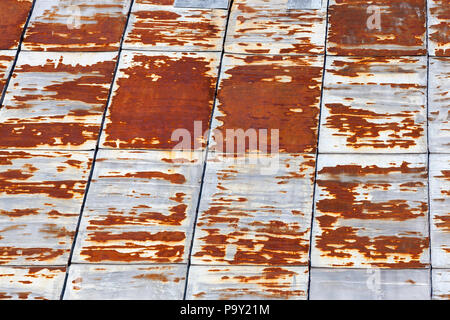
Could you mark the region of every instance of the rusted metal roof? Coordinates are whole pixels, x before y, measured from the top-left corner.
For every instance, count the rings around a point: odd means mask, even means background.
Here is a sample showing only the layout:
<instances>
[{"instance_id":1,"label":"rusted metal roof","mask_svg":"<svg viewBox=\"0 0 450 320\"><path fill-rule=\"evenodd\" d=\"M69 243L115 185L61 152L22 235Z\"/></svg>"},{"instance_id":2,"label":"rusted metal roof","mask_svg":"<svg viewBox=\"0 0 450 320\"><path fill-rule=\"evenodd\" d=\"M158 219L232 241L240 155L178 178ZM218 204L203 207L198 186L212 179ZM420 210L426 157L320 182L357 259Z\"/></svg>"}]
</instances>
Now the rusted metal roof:
<instances>
[{"instance_id":1,"label":"rusted metal roof","mask_svg":"<svg viewBox=\"0 0 450 320\"><path fill-rule=\"evenodd\" d=\"M27 50L62 51L111 51L118 50L124 29L126 27L127 15L131 0L37 0L24 38L23 48Z\"/></svg>"},{"instance_id":2,"label":"rusted metal roof","mask_svg":"<svg viewBox=\"0 0 450 320\"><path fill-rule=\"evenodd\" d=\"M0 299L29 300L56 300L60 298L61 293L66 273L66 267L6 267L2 266L0 269Z\"/></svg>"},{"instance_id":3,"label":"rusted metal roof","mask_svg":"<svg viewBox=\"0 0 450 320\"><path fill-rule=\"evenodd\" d=\"M207 164L192 255L193 264L220 265L226 264L259 265L307 265L308 261L311 213L312 209L312 194L315 157L311 155L279 155L279 159L269 155L252 155L260 159L258 164L249 163L244 157L231 157L220 154L209 154ZM279 163L279 168L274 173L261 171L263 167L260 163Z\"/></svg>"},{"instance_id":4,"label":"rusted metal roof","mask_svg":"<svg viewBox=\"0 0 450 320\"><path fill-rule=\"evenodd\" d=\"M205 131L208 127L212 111L220 53L177 53L139 52L122 52L118 74L115 81L112 100L108 110L104 132L102 136L102 147L128 149L172 149L180 142L171 140L172 132L177 129L184 128L194 136L194 121L201 121ZM147 70L152 70L150 75ZM200 147L205 144L200 142Z\"/></svg>"},{"instance_id":5,"label":"rusted metal roof","mask_svg":"<svg viewBox=\"0 0 450 320\"><path fill-rule=\"evenodd\" d=\"M63 53L21 52L5 96L3 106L0 110L0 148L10 148L79 149L86 150L95 148L99 133L103 114L112 80L117 57L117 53Z\"/></svg>"},{"instance_id":6,"label":"rusted metal roof","mask_svg":"<svg viewBox=\"0 0 450 320\"><path fill-rule=\"evenodd\" d=\"M396 58L374 57L328 57L324 82L323 102L319 148L322 153L332 152L363 153L398 152L402 153L427 152L427 139L426 135L427 121L426 112L427 66L426 57L406 57Z\"/></svg>"},{"instance_id":7,"label":"rusted metal roof","mask_svg":"<svg viewBox=\"0 0 450 320\"><path fill-rule=\"evenodd\" d=\"M215 267L201 266L192 266L190 270L187 294L187 299L222 300L271 299L271 300L280 299L278 300L290 299L301 300L306 299L308 288L308 267L275 267L245 266L230 266L226 267L220 266Z\"/></svg>"},{"instance_id":8,"label":"rusted metal roof","mask_svg":"<svg viewBox=\"0 0 450 320\"><path fill-rule=\"evenodd\" d=\"M325 41L326 1L324 1L321 9L310 10L298 9L288 9L288 0L275 1L269 0L235 0L231 10L226 42L225 51L232 53L263 54L323 54Z\"/></svg>"},{"instance_id":9,"label":"rusted metal roof","mask_svg":"<svg viewBox=\"0 0 450 320\"><path fill-rule=\"evenodd\" d=\"M25 25L31 9L33 4L33 0L0 0L0 30L2 31L2 35L0 38L0 49L17 49L19 44L22 32Z\"/></svg>"},{"instance_id":10,"label":"rusted metal roof","mask_svg":"<svg viewBox=\"0 0 450 320\"><path fill-rule=\"evenodd\" d=\"M0 264L17 265L63 265L67 264L78 219L89 173L92 156L92 152L8 151L0 151L0 245Z\"/></svg>"},{"instance_id":11,"label":"rusted metal roof","mask_svg":"<svg viewBox=\"0 0 450 320\"><path fill-rule=\"evenodd\" d=\"M128 49L143 50L180 51L221 51L225 32L225 28L227 15L227 11L218 9L201 9L177 8L173 6L173 0L162 0L156 1L140 0L136 0L133 6L129 24L124 42L124 48Z\"/></svg>"},{"instance_id":12,"label":"rusted metal roof","mask_svg":"<svg viewBox=\"0 0 450 320\"><path fill-rule=\"evenodd\" d=\"M430 157L430 191L431 233L431 238L432 244L431 248L433 267L440 268L450 268L450 181L450 154L432 154Z\"/></svg>"},{"instance_id":13,"label":"rusted metal roof","mask_svg":"<svg viewBox=\"0 0 450 320\"><path fill-rule=\"evenodd\" d=\"M327 44L328 54L335 55L368 56L391 56L426 55L426 0L329 0L328 25L328 40ZM379 17L379 27L377 21L377 17Z\"/></svg>"},{"instance_id":14,"label":"rusted metal roof","mask_svg":"<svg viewBox=\"0 0 450 320\"><path fill-rule=\"evenodd\" d=\"M430 55L439 56L450 56L450 6L448 0L428 0L428 12L429 34L429 51Z\"/></svg>"},{"instance_id":15,"label":"rusted metal roof","mask_svg":"<svg viewBox=\"0 0 450 320\"><path fill-rule=\"evenodd\" d=\"M425 268L430 264L429 253L427 174L427 155L397 155L382 155L319 155L318 162L312 252L311 262L313 267L388 268Z\"/></svg>"},{"instance_id":16,"label":"rusted metal roof","mask_svg":"<svg viewBox=\"0 0 450 320\"><path fill-rule=\"evenodd\" d=\"M176 152L167 152L113 151L101 150L97 156L96 167L85 207L75 250L73 261L99 263L174 263L187 262L199 192L203 168L202 153Z\"/></svg>"},{"instance_id":17,"label":"rusted metal roof","mask_svg":"<svg viewBox=\"0 0 450 320\"><path fill-rule=\"evenodd\" d=\"M430 66L429 70L430 74L429 83L429 95L428 99L429 107L429 147L431 152L450 152L450 80L450 57L448 58L440 57L442 58L430 58Z\"/></svg>"},{"instance_id":18,"label":"rusted metal roof","mask_svg":"<svg viewBox=\"0 0 450 320\"><path fill-rule=\"evenodd\" d=\"M4 89L12 67L15 58L16 52L14 51L5 50L1 50L0 53L0 99Z\"/></svg>"},{"instance_id":19,"label":"rusted metal roof","mask_svg":"<svg viewBox=\"0 0 450 320\"><path fill-rule=\"evenodd\" d=\"M311 272L311 279L310 298L313 300L386 300L427 300L430 296L430 269L424 269L402 270L378 269L374 270L368 269L339 269L313 268Z\"/></svg>"},{"instance_id":20,"label":"rusted metal roof","mask_svg":"<svg viewBox=\"0 0 450 320\"><path fill-rule=\"evenodd\" d=\"M433 299L438 300L450 300L450 269L433 269Z\"/></svg>"},{"instance_id":21,"label":"rusted metal roof","mask_svg":"<svg viewBox=\"0 0 450 320\"><path fill-rule=\"evenodd\" d=\"M182 299L185 285L186 273L186 265L165 265L151 266L129 265L124 266L112 265L72 265L69 270L69 274L64 299L69 300L135 300L150 300L171 299L178 300Z\"/></svg>"}]
</instances>

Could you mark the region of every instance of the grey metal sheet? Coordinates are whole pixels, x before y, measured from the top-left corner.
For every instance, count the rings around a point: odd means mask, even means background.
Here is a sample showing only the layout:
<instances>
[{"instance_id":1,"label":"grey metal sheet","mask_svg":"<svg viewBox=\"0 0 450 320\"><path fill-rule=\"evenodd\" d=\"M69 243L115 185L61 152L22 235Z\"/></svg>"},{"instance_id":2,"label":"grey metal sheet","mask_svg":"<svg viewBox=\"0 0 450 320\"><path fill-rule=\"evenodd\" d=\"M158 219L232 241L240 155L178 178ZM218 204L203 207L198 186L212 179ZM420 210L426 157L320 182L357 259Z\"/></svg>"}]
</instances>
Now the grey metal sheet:
<instances>
[{"instance_id":1,"label":"grey metal sheet","mask_svg":"<svg viewBox=\"0 0 450 320\"><path fill-rule=\"evenodd\" d=\"M294 300L306 300L308 288L308 267L280 267L246 266L231 266L227 267L219 266L215 267L207 266L191 266L189 274L189 278L186 299L213 300L244 300L248 299L263 300L283 300L287 299Z\"/></svg>"},{"instance_id":2,"label":"grey metal sheet","mask_svg":"<svg viewBox=\"0 0 450 320\"><path fill-rule=\"evenodd\" d=\"M202 152L197 152L131 151L99 150L95 170L84 210L73 258L74 262L109 263L178 263L187 262L198 198L203 167Z\"/></svg>"},{"instance_id":3,"label":"grey metal sheet","mask_svg":"<svg viewBox=\"0 0 450 320\"><path fill-rule=\"evenodd\" d=\"M432 276L433 274L433 299L436 300L450 300L450 269L433 269Z\"/></svg>"},{"instance_id":4,"label":"grey metal sheet","mask_svg":"<svg viewBox=\"0 0 450 320\"><path fill-rule=\"evenodd\" d=\"M312 268L311 273L310 299L315 300L429 300L431 296L430 273L430 269L418 270L419 269L407 270L365 269L340 269L336 268L330 269Z\"/></svg>"},{"instance_id":5,"label":"grey metal sheet","mask_svg":"<svg viewBox=\"0 0 450 320\"><path fill-rule=\"evenodd\" d=\"M323 0L289 0L288 3L288 9L320 9L322 5L322 1L325 1Z\"/></svg>"},{"instance_id":6,"label":"grey metal sheet","mask_svg":"<svg viewBox=\"0 0 450 320\"><path fill-rule=\"evenodd\" d=\"M227 9L229 5L229 0L175 0L174 2L174 6L180 8L208 8L223 9Z\"/></svg>"},{"instance_id":7,"label":"grey metal sheet","mask_svg":"<svg viewBox=\"0 0 450 320\"><path fill-rule=\"evenodd\" d=\"M63 300L182 300L184 292L186 273L186 265L161 265L147 266L125 265L121 266L117 265L79 265L75 264L69 267L69 274L67 282L67 286Z\"/></svg>"},{"instance_id":8,"label":"grey metal sheet","mask_svg":"<svg viewBox=\"0 0 450 320\"><path fill-rule=\"evenodd\" d=\"M429 49L429 54L435 56L450 56L450 6L448 0L428 0L428 27L429 43L428 41Z\"/></svg>"}]
</instances>

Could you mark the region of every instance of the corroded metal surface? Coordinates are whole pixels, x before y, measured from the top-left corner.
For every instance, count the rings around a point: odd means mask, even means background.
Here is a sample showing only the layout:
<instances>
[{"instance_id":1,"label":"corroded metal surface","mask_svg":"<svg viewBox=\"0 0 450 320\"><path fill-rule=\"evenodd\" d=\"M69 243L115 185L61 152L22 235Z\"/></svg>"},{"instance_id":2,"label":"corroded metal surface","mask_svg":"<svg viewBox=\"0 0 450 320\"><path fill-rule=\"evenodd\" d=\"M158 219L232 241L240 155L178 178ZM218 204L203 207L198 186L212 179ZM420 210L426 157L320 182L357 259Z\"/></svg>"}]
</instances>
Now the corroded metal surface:
<instances>
[{"instance_id":1,"label":"corroded metal surface","mask_svg":"<svg viewBox=\"0 0 450 320\"><path fill-rule=\"evenodd\" d=\"M153 151L149 152L131 151L101 150L98 155L94 174L86 204L72 261L98 263L175 263L186 262L189 250L203 169L202 152L190 153Z\"/></svg>"},{"instance_id":2,"label":"corroded metal surface","mask_svg":"<svg viewBox=\"0 0 450 320\"><path fill-rule=\"evenodd\" d=\"M168 265L146 266L126 265L128 266L108 265L75 265L70 266L66 290L64 296L64 300L158 300L162 299L173 300L178 300L182 299L185 285L186 271L186 265Z\"/></svg>"},{"instance_id":3,"label":"corroded metal surface","mask_svg":"<svg viewBox=\"0 0 450 320\"><path fill-rule=\"evenodd\" d=\"M124 42L124 48L128 49L147 50L176 51L221 51L225 32L227 13L225 10L196 9L176 8L173 5L173 0L150 0L136 0L133 6L131 15Z\"/></svg>"},{"instance_id":4,"label":"corroded metal surface","mask_svg":"<svg viewBox=\"0 0 450 320\"><path fill-rule=\"evenodd\" d=\"M311 273L311 278L310 299L315 300L429 300L431 292L430 277L430 269L416 270L362 269L332 269L312 268Z\"/></svg>"},{"instance_id":5,"label":"corroded metal surface","mask_svg":"<svg viewBox=\"0 0 450 320\"><path fill-rule=\"evenodd\" d=\"M33 0L0 0L0 28L1 32L0 43L0 49L15 49L18 47L22 33L31 9L32 8Z\"/></svg>"},{"instance_id":6,"label":"corroded metal surface","mask_svg":"<svg viewBox=\"0 0 450 320\"><path fill-rule=\"evenodd\" d=\"M15 58L16 52L17 51L7 50L1 50L0 53L0 99L6 84L6 83L11 71L12 66Z\"/></svg>"},{"instance_id":7,"label":"corroded metal surface","mask_svg":"<svg viewBox=\"0 0 450 320\"><path fill-rule=\"evenodd\" d=\"M430 58L430 63L429 94L429 147L431 152L443 152L450 153L450 58L440 57L442 58Z\"/></svg>"},{"instance_id":8,"label":"corroded metal surface","mask_svg":"<svg viewBox=\"0 0 450 320\"><path fill-rule=\"evenodd\" d=\"M258 155L249 155L246 162L245 157L226 157L220 154L209 154L199 212L192 256L193 264L216 264L291 265L306 265L308 261L309 241L311 222L314 166L316 156L302 155L279 155L279 159L274 156L260 155L258 164L250 163L249 159ZM280 165L278 170L262 171L263 162Z\"/></svg>"},{"instance_id":9,"label":"corroded metal surface","mask_svg":"<svg viewBox=\"0 0 450 320\"><path fill-rule=\"evenodd\" d=\"M378 56L426 55L426 0L330 0L328 16L329 22L327 50L331 55Z\"/></svg>"},{"instance_id":10,"label":"corroded metal surface","mask_svg":"<svg viewBox=\"0 0 450 320\"><path fill-rule=\"evenodd\" d=\"M308 267L274 267L244 266L215 267L201 266L192 266L190 269L187 293L186 299L223 300L235 300L258 299L283 300L287 299L296 300L301 300L306 299L308 284Z\"/></svg>"},{"instance_id":11,"label":"corroded metal surface","mask_svg":"<svg viewBox=\"0 0 450 320\"><path fill-rule=\"evenodd\" d=\"M430 157L430 197L431 227L431 245L432 261L433 267L440 268L450 268L450 154L432 154Z\"/></svg>"},{"instance_id":12,"label":"corroded metal surface","mask_svg":"<svg viewBox=\"0 0 450 320\"><path fill-rule=\"evenodd\" d=\"M27 148L80 149L87 150L95 147L99 133L103 114L107 101L117 57L117 53L65 53L21 52L15 69L5 95L5 99L0 114L0 148Z\"/></svg>"},{"instance_id":13,"label":"corroded metal surface","mask_svg":"<svg viewBox=\"0 0 450 320\"><path fill-rule=\"evenodd\" d=\"M428 13L429 35L429 51L430 55L439 56L450 56L450 3L446 0L428 0Z\"/></svg>"},{"instance_id":14,"label":"corroded metal surface","mask_svg":"<svg viewBox=\"0 0 450 320\"><path fill-rule=\"evenodd\" d=\"M28 151L0 151L0 264L19 265L65 265L69 255L81 207L92 158L92 152L70 152Z\"/></svg>"},{"instance_id":15,"label":"corroded metal surface","mask_svg":"<svg viewBox=\"0 0 450 320\"><path fill-rule=\"evenodd\" d=\"M317 144L318 120L319 119L323 61L323 57L263 56L225 55L222 64L221 77L218 94L218 102L215 111L212 128L219 130L225 135L226 131L239 128L245 131L249 129L268 129L267 141L269 146L272 145L270 129L279 129L279 148L280 152L303 153L315 153ZM232 138L224 136L223 145L212 142L212 147L218 147L225 151L225 144ZM246 151L257 151L249 149L251 145L246 145ZM267 151L271 151L269 147Z\"/></svg>"},{"instance_id":16,"label":"corroded metal surface","mask_svg":"<svg viewBox=\"0 0 450 320\"><path fill-rule=\"evenodd\" d=\"M0 269L0 299L17 300L56 300L60 298L65 278L66 271L66 267L6 267L2 266Z\"/></svg>"},{"instance_id":17,"label":"corroded metal surface","mask_svg":"<svg viewBox=\"0 0 450 320\"><path fill-rule=\"evenodd\" d=\"M127 19L127 15L131 0L36 0L36 2L24 40L23 47L26 50L67 51L111 51L118 50Z\"/></svg>"},{"instance_id":18,"label":"corroded metal surface","mask_svg":"<svg viewBox=\"0 0 450 320\"><path fill-rule=\"evenodd\" d=\"M347 152L370 153L395 152L404 153L427 152L426 123L426 104L427 64L426 57L411 57L395 58L373 57L360 58L352 57L334 57L327 60L324 84L323 104L319 147L320 153L335 152Z\"/></svg>"},{"instance_id":19,"label":"corroded metal surface","mask_svg":"<svg viewBox=\"0 0 450 320\"><path fill-rule=\"evenodd\" d=\"M450 269L433 269L432 273L433 275L433 299L438 300L450 300Z\"/></svg>"},{"instance_id":20,"label":"corroded metal surface","mask_svg":"<svg viewBox=\"0 0 450 320\"><path fill-rule=\"evenodd\" d=\"M318 176L316 184L316 192L312 252L312 263L313 267L396 268L419 268L428 267L429 261L427 170L427 155L386 155L319 155L318 164Z\"/></svg>"},{"instance_id":21,"label":"corroded metal surface","mask_svg":"<svg viewBox=\"0 0 450 320\"><path fill-rule=\"evenodd\" d=\"M171 137L174 130L181 128L188 130L194 137L194 121L201 121L205 131L208 127L213 105L220 53L185 53L123 52L119 67L118 75L116 79L112 101L109 107L104 132L101 139L103 147L127 149L171 149L179 144L178 140L172 142ZM204 146L203 142L198 143Z\"/></svg>"},{"instance_id":22,"label":"corroded metal surface","mask_svg":"<svg viewBox=\"0 0 450 320\"><path fill-rule=\"evenodd\" d=\"M288 0L272 1L274 0L235 0L231 9L230 21L228 27L225 51L232 53L263 54L324 54L326 14L326 1L323 1L323 5L321 9L312 10L298 9L288 9Z\"/></svg>"}]
</instances>

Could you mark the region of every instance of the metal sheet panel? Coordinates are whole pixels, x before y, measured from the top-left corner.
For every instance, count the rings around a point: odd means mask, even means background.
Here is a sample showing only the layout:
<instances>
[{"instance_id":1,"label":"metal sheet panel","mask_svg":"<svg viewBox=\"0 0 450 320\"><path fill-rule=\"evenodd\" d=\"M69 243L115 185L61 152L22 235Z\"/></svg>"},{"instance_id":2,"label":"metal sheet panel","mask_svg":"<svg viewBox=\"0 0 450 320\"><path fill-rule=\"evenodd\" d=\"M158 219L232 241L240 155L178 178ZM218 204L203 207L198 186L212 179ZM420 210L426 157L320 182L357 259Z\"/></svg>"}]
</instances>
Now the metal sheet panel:
<instances>
[{"instance_id":1,"label":"metal sheet panel","mask_svg":"<svg viewBox=\"0 0 450 320\"><path fill-rule=\"evenodd\" d=\"M279 148L280 152L303 153L316 153L322 79L323 57L279 56L265 56L225 55L222 63L221 76L212 129L220 131L223 136L223 145L218 141L211 139L212 148L220 151L233 152L225 148L226 144L235 137L227 137L227 130L252 130L267 129L267 142L270 147L273 139L271 130L279 130ZM255 145L256 149L249 149L253 146L245 145L245 151L262 151L259 144ZM261 133L258 131L258 138L262 139ZM272 152L269 147L266 152Z\"/></svg>"},{"instance_id":2,"label":"metal sheet panel","mask_svg":"<svg viewBox=\"0 0 450 320\"><path fill-rule=\"evenodd\" d=\"M0 0L0 30L2 31L2 35L0 38L0 49L17 49L21 38L22 33L31 9L32 8L33 0Z\"/></svg>"},{"instance_id":3,"label":"metal sheet panel","mask_svg":"<svg viewBox=\"0 0 450 320\"><path fill-rule=\"evenodd\" d=\"M79 265L75 264L70 267L66 290L64 296L64 300L182 300L185 286L186 270L186 265L166 265L144 266L128 265L124 266L114 265Z\"/></svg>"},{"instance_id":4,"label":"metal sheet panel","mask_svg":"<svg viewBox=\"0 0 450 320\"><path fill-rule=\"evenodd\" d=\"M323 1L322 8L313 10L301 9L288 9L288 4L289 0L274 1L270 0L234 0L228 26L225 51L232 53L263 54L288 54L293 55L298 54L303 55L324 53L326 22L326 7L327 1Z\"/></svg>"},{"instance_id":5,"label":"metal sheet panel","mask_svg":"<svg viewBox=\"0 0 450 320\"><path fill-rule=\"evenodd\" d=\"M208 158L192 256L192 263L218 265L228 264L257 265L306 265L308 261L309 242L312 210L313 181L315 162L315 155L295 155L291 154L267 155L228 156L210 153Z\"/></svg>"},{"instance_id":6,"label":"metal sheet panel","mask_svg":"<svg viewBox=\"0 0 450 320\"><path fill-rule=\"evenodd\" d=\"M331 269L312 268L311 273L310 299L315 300L429 300L431 297L430 269L418 270L410 269L406 270L374 269L339 269L335 268Z\"/></svg>"},{"instance_id":7,"label":"metal sheet panel","mask_svg":"<svg viewBox=\"0 0 450 320\"><path fill-rule=\"evenodd\" d=\"M430 58L430 67L429 71L430 75L429 80L429 147L431 152L445 152L450 153L450 71L450 58L443 58Z\"/></svg>"},{"instance_id":8,"label":"metal sheet panel","mask_svg":"<svg viewBox=\"0 0 450 320\"><path fill-rule=\"evenodd\" d=\"M173 1L153 1L150 3L147 1L139 0L134 3L123 46L126 49L172 51L222 51L222 47L224 38L227 16L227 11L223 10L174 8L172 4Z\"/></svg>"},{"instance_id":9,"label":"metal sheet panel","mask_svg":"<svg viewBox=\"0 0 450 320\"><path fill-rule=\"evenodd\" d=\"M194 129L194 121L201 121L203 128L201 134L207 129L211 116L217 77L220 53L174 53L138 52L128 51L122 53L111 104L108 110L105 129L101 139L103 147L110 148L133 149L171 149L180 143L171 139L173 132L177 129L186 129L192 138L195 134ZM206 145L199 140L199 147Z\"/></svg>"},{"instance_id":10,"label":"metal sheet panel","mask_svg":"<svg viewBox=\"0 0 450 320\"><path fill-rule=\"evenodd\" d=\"M229 5L229 0L174 0L174 5L175 7L186 8L208 8L223 9L227 9Z\"/></svg>"},{"instance_id":11,"label":"metal sheet panel","mask_svg":"<svg viewBox=\"0 0 450 320\"><path fill-rule=\"evenodd\" d=\"M322 1L325 1L323 0L289 0L288 3L288 9L320 9L322 6Z\"/></svg>"},{"instance_id":12,"label":"metal sheet panel","mask_svg":"<svg viewBox=\"0 0 450 320\"><path fill-rule=\"evenodd\" d=\"M330 0L328 16L329 22L327 50L328 54L346 56L350 55L359 56L393 56L426 55L426 0Z\"/></svg>"},{"instance_id":13,"label":"metal sheet panel","mask_svg":"<svg viewBox=\"0 0 450 320\"><path fill-rule=\"evenodd\" d=\"M430 154L430 201L431 223L431 243L432 263L434 268L450 268L450 154Z\"/></svg>"},{"instance_id":14,"label":"metal sheet panel","mask_svg":"<svg viewBox=\"0 0 450 320\"><path fill-rule=\"evenodd\" d=\"M385 152L410 153L427 152L426 121L427 62L425 57L404 57L400 58L368 57L363 58L349 57L334 57L327 60L324 84L323 104L319 147L320 153L381 153Z\"/></svg>"},{"instance_id":15,"label":"metal sheet panel","mask_svg":"<svg viewBox=\"0 0 450 320\"><path fill-rule=\"evenodd\" d=\"M9 77L11 69L15 59L16 51L8 50L1 50L0 53L0 99L6 84L8 77Z\"/></svg>"},{"instance_id":16,"label":"metal sheet panel","mask_svg":"<svg viewBox=\"0 0 450 320\"><path fill-rule=\"evenodd\" d=\"M28 152L20 151L0 151L0 264L19 265L65 265L69 255L83 199L92 159L92 152L66 152L32 151Z\"/></svg>"},{"instance_id":17,"label":"metal sheet panel","mask_svg":"<svg viewBox=\"0 0 450 320\"><path fill-rule=\"evenodd\" d=\"M288 299L293 300L303 300L307 298L308 284L308 267L270 267L248 266L231 266L227 267L219 266L215 267L203 266L191 266L189 274L189 278L186 298L190 300L198 299L205 300L284 300Z\"/></svg>"},{"instance_id":18,"label":"metal sheet panel","mask_svg":"<svg viewBox=\"0 0 450 320\"><path fill-rule=\"evenodd\" d=\"M96 263L174 263L187 262L198 198L203 170L202 152L191 153L154 151L132 151L100 150L97 158L95 170L86 203L72 261Z\"/></svg>"},{"instance_id":19,"label":"metal sheet panel","mask_svg":"<svg viewBox=\"0 0 450 320\"><path fill-rule=\"evenodd\" d=\"M131 0L36 0L36 2L24 40L23 47L26 50L63 51L114 51L119 49L126 22Z\"/></svg>"},{"instance_id":20,"label":"metal sheet panel","mask_svg":"<svg viewBox=\"0 0 450 320\"><path fill-rule=\"evenodd\" d=\"M56 300L60 299L65 278L66 272L66 267L2 267L0 269L0 299L17 300Z\"/></svg>"},{"instance_id":21,"label":"metal sheet panel","mask_svg":"<svg viewBox=\"0 0 450 320\"><path fill-rule=\"evenodd\" d=\"M81 150L94 149L96 145L104 110L106 105L115 67L117 57L117 53L65 53L21 52L5 96L4 104L0 112L0 148L6 148L77 149Z\"/></svg>"},{"instance_id":22,"label":"metal sheet panel","mask_svg":"<svg viewBox=\"0 0 450 320\"><path fill-rule=\"evenodd\" d=\"M427 154L416 155L328 155L320 154L318 161L318 175L316 189L315 210L313 232L312 263L313 267L394 268L423 268L429 265L428 199L427 184Z\"/></svg>"},{"instance_id":23,"label":"metal sheet panel","mask_svg":"<svg viewBox=\"0 0 450 320\"><path fill-rule=\"evenodd\" d=\"M448 0L428 0L428 15L429 37L429 54L435 56L450 56L450 5Z\"/></svg>"},{"instance_id":24,"label":"metal sheet panel","mask_svg":"<svg viewBox=\"0 0 450 320\"><path fill-rule=\"evenodd\" d=\"M432 273L433 275L433 299L436 300L450 300L450 269L433 269Z\"/></svg>"}]
</instances>

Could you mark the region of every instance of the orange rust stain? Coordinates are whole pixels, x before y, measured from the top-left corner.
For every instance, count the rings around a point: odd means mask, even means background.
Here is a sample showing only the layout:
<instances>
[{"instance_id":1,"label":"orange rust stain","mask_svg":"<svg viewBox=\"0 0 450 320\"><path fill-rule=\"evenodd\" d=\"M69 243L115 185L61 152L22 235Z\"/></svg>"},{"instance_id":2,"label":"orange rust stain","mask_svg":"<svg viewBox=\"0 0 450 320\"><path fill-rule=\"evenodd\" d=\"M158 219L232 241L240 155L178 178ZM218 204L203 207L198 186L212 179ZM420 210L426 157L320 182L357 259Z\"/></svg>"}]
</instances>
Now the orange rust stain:
<instances>
[{"instance_id":1,"label":"orange rust stain","mask_svg":"<svg viewBox=\"0 0 450 320\"><path fill-rule=\"evenodd\" d=\"M332 44L328 46L328 53L346 56L350 55L363 56L422 55L426 54L425 44L426 24L426 0L335 0L335 4L330 4L329 11L329 25L328 42ZM367 12L370 5L378 6L381 11L381 29L369 29L367 22L373 13Z\"/></svg>"},{"instance_id":2,"label":"orange rust stain","mask_svg":"<svg viewBox=\"0 0 450 320\"><path fill-rule=\"evenodd\" d=\"M15 209L8 211L4 210L0 210L0 215L2 215L10 217L21 217L25 216L36 215L39 213L38 209Z\"/></svg>"},{"instance_id":3,"label":"orange rust stain","mask_svg":"<svg viewBox=\"0 0 450 320\"><path fill-rule=\"evenodd\" d=\"M430 40L436 42L437 45L436 56L450 56L450 48L447 47L450 45L450 6L447 0L434 0L435 4L430 10L431 15L439 20L439 23L430 26Z\"/></svg>"},{"instance_id":4,"label":"orange rust stain","mask_svg":"<svg viewBox=\"0 0 450 320\"><path fill-rule=\"evenodd\" d=\"M125 76L119 77L117 81L118 87L112 101L110 108L109 122L106 126L106 139L103 146L119 148L172 149L180 142L171 140L172 131L181 128L186 128L194 137L194 121L201 121L205 131L209 123L215 89L216 77L208 75L211 70L210 62L206 58L185 54L179 57L173 57L161 55L156 56L152 55L136 54L133 58L133 66L121 70Z\"/></svg>"},{"instance_id":5,"label":"orange rust stain","mask_svg":"<svg viewBox=\"0 0 450 320\"><path fill-rule=\"evenodd\" d=\"M262 56L254 56L240 57L234 56L234 59L241 59L247 64L235 66L225 72L227 76L221 83L218 98L220 102L219 109L224 115L216 118L224 123L217 128L225 133L227 129L242 128L244 131L248 129L267 129L268 152L271 152L271 129L279 129L279 143L280 151L293 153L300 152L315 152L317 143L317 134L319 110L318 105L321 93L321 86L322 68L307 65L304 57ZM227 141L225 136L223 150ZM283 81L284 77L290 81ZM250 146L246 144L246 151ZM289 62L288 66L283 62Z\"/></svg>"},{"instance_id":6,"label":"orange rust stain","mask_svg":"<svg viewBox=\"0 0 450 320\"><path fill-rule=\"evenodd\" d=\"M0 30L2 30L2 35L0 38L0 49L12 49L18 46L24 26L28 17L33 1L31 0L0 0Z\"/></svg>"},{"instance_id":7,"label":"orange rust stain","mask_svg":"<svg viewBox=\"0 0 450 320\"><path fill-rule=\"evenodd\" d=\"M46 10L42 16L35 16L30 22L24 41L24 45L34 50L57 51L113 51L118 49L125 26L127 18L126 14L122 13L123 9L127 2L122 0L109 0L100 4L85 2L79 4L81 15L78 21L80 25L75 27L71 27L70 23L61 23L61 18L71 22L71 14L65 13L74 4L69 0L60 0L52 6ZM106 11L87 14L94 8L102 9ZM115 12L108 12L111 10Z\"/></svg>"},{"instance_id":8,"label":"orange rust stain","mask_svg":"<svg viewBox=\"0 0 450 320\"><path fill-rule=\"evenodd\" d=\"M63 249L41 248L30 248L8 247L0 247L0 264L6 264L18 258L25 258L25 260L30 261L50 262L63 255L68 253L70 250Z\"/></svg>"},{"instance_id":9,"label":"orange rust stain","mask_svg":"<svg viewBox=\"0 0 450 320\"><path fill-rule=\"evenodd\" d=\"M152 179L156 179L165 180L175 184L183 184L187 181L184 175L176 173L172 174L167 174L162 172L152 171L148 171L146 172L145 172L128 173L122 176L115 176L111 175L107 177L110 178L131 178ZM105 176L101 176L99 177L102 178L107 176Z\"/></svg>"},{"instance_id":10,"label":"orange rust stain","mask_svg":"<svg viewBox=\"0 0 450 320\"><path fill-rule=\"evenodd\" d=\"M6 83L8 74L7 75L8 66L13 62L14 58L14 56L4 55L0 55L0 95L3 91L4 87ZM1 8L1 4L0 6Z\"/></svg>"}]
</instances>

